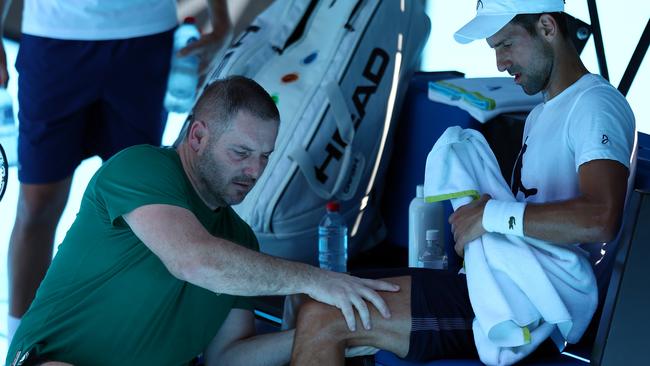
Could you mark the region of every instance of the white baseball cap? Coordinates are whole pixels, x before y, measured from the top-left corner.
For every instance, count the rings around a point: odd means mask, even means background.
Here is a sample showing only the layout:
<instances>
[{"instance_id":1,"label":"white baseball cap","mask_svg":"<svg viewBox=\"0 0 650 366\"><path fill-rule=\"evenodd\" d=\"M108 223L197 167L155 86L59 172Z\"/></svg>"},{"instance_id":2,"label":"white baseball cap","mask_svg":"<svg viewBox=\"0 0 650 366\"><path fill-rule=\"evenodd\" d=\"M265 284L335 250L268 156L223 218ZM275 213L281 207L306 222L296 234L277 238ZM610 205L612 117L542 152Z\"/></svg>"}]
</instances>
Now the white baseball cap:
<instances>
[{"instance_id":1,"label":"white baseball cap","mask_svg":"<svg viewBox=\"0 0 650 366\"><path fill-rule=\"evenodd\" d=\"M495 34L509 22L518 14L533 14L564 11L564 0L477 0L477 14L473 19L455 33L454 37L457 42L464 44L471 42L478 39L485 39Z\"/></svg>"}]
</instances>

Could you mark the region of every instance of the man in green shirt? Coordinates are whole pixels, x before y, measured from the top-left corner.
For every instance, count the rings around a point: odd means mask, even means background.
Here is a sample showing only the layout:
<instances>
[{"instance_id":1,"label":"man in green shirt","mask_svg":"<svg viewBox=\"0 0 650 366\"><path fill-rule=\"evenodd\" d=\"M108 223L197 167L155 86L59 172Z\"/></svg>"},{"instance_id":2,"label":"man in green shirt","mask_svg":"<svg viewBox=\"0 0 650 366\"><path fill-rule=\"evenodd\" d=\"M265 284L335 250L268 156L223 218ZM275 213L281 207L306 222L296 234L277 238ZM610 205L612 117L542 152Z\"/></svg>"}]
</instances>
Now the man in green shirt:
<instances>
[{"instance_id":1,"label":"man in green shirt","mask_svg":"<svg viewBox=\"0 0 650 366\"><path fill-rule=\"evenodd\" d=\"M255 336L251 304L243 296L305 293L314 299L338 307L353 330L355 322L354 307L364 326L369 328L369 310L364 300L370 302L386 317L390 316L387 305L374 290L397 291L397 286L385 282L362 279L276 258L259 253L257 241L250 228L229 206L241 202L262 173L275 144L279 123L279 114L270 96L256 83L243 77L233 77L210 84L195 106L191 124L184 139L177 149L139 145L122 151L103 165L89 183L78 214L18 330L7 354L7 365L66 364L83 365L186 365L203 351L207 364L283 364L289 361L294 331Z\"/></svg>"}]
</instances>

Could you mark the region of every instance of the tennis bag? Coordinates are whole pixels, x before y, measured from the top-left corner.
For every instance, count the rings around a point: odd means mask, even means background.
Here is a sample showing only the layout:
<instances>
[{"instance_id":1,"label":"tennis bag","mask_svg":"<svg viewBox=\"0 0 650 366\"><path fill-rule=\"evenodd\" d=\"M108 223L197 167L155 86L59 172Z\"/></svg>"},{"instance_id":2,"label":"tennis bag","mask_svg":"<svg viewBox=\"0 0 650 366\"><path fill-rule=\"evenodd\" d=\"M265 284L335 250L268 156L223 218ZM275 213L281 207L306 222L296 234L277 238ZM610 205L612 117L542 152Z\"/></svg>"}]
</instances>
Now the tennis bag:
<instances>
[{"instance_id":1,"label":"tennis bag","mask_svg":"<svg viewBox=\"0 0 650 366\"><path fill-rule=\"evenodd\" d=\"M276 101L281 120L277 141L264 173L242 203L233 208L255 230L263 253L314 264L318 261L317 228L328 200L340 201L341 213L348 225L350 256L381 241L385 232L378 210L382 182L388 161L392 131L411 75L418 63L420 53L430 30L430 22L425 14L420 0L276 0L266 11L259 15L247 29L233 41L207 78L207 82L233 75L244 75L257 81Z\"/></svg>"}]
</instances>

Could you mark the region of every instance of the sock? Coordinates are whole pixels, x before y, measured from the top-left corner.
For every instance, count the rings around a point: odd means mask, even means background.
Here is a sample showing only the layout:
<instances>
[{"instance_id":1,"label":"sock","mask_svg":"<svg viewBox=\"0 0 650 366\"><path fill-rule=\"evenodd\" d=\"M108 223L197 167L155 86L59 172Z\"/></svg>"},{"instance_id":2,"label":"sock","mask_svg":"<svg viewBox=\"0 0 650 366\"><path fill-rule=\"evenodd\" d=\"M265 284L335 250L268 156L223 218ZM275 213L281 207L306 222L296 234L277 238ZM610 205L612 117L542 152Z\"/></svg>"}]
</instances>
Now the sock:
<instances>
[{"instance_id":1,"label":"sock","mask_svg":"<svg viewBox=\"0 0 650 366\"><path fill-rule=\"evenodd\" d=\"M8 341L8 345L11 344L12 339L16 331L20 324L21 320L21 318L17 318L10 315L8 315L7 318L7 324L8 332L7 337Z\"/></svg>"}]
</instances>

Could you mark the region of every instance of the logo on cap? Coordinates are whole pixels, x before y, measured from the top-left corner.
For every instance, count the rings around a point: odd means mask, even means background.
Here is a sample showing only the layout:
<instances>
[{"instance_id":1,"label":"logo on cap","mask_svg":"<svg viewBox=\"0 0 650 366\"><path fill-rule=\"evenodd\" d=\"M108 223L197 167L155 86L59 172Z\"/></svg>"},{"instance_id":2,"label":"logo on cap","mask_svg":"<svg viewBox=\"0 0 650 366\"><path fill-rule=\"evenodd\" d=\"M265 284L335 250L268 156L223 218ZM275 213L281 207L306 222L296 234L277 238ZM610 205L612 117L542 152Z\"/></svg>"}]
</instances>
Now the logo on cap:
<instances>
[{"instance_id":1,"label":"logo on cap","mask_svg":"<svg viewBox=\"0 0 650 366\"><path fill-rule=\"evenodd\" d=\"M479 0L477 1L476 10L478 10L480 4L481 8L485 7L484 6L481 0Z\"/></svg>"}]
</instances>

